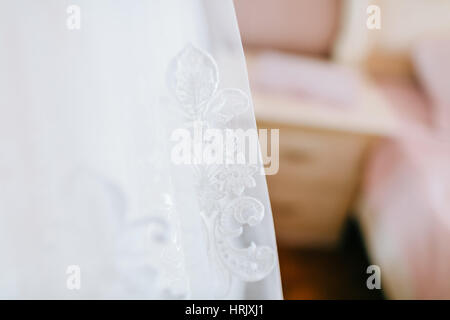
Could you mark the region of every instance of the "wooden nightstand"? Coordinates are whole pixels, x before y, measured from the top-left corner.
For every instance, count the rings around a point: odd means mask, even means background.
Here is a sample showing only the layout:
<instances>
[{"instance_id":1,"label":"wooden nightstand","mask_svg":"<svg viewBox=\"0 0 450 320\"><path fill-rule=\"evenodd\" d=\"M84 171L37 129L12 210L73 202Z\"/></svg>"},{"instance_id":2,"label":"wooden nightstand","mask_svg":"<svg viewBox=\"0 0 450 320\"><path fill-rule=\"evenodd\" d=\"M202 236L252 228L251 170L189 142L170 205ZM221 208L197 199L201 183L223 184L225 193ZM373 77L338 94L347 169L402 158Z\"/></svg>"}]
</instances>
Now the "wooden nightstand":
<instances>
[{"instance_id":1,"label":"wooden nightstand","mask_svg":"<svg viewBox=\"0 0 450 320\"><path fill-rule=\"evenodd\" d=\"M382 98L373 85L367 82L362 87L359 105L352 108L339 108L320 104L285 95L253 91L254 104L258 128L280 128L280 168L277 174L267 176L269 191L274 217L278 241L281 245L298 246L333 246L337 244L345 221L349 213L358 188L361 173L368 148L378 137L390 135L395 127L395 122L387 102Z\"/></svg>"}]
</instances>

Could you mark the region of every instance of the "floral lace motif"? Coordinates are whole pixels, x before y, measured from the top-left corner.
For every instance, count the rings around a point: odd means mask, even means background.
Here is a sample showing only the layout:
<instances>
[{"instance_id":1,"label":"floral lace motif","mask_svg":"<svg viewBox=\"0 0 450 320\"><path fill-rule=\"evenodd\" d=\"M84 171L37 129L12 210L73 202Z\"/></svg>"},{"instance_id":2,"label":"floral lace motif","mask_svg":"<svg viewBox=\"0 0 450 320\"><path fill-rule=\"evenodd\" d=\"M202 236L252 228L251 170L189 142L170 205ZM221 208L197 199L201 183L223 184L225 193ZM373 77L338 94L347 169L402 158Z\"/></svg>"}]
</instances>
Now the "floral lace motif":
<instances>
[{"instance_id":1,"label":"floral lace motif","mask_svg":"<svg viewBox=\"0 0 450 320\"><path fill-rule=\"evenodd\" d=\"M246 189L257 186L254 177L258 170L258 166L245 164L223 165L193 165L197 178L197 188L201 215L205 223L209 240L209 255L212 261L217 267L220 280L217 289L226 295L233 277L243 281L258 281L266 277L274 268L276 257L274 249L266 246L258 246L253 242L246 248L236 248L236 239L244 235L244 225L252 227L258 225L264 217L264 206L258 199L244 195ZM219 89L219 72L215 61L210 55L191 45L187 45L175 58L169 71L170 87L180 106L182 111L189 123L202 123L204 127L224 128L234 118L246 111L250 106L249 97L244 92L238 89Z\"/></svg>"}]
</instances>

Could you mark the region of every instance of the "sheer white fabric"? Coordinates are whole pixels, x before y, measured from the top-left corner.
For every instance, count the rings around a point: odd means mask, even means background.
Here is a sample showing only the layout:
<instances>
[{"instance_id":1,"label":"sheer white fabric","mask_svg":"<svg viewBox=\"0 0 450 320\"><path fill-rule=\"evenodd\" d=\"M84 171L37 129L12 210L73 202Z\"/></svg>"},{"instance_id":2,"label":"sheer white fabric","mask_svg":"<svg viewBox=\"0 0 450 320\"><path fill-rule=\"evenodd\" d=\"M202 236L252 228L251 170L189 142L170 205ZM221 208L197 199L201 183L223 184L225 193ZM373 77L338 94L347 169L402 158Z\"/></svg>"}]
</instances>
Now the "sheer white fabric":
<instances>
[{"instance_id":1,"label":"sheer white fabric","mask_svg":"<svg viewBox=\"0 0 450 320\"><path fill-rule=\"evenodd\" d=\"M171 132L177 128L190 126L198 117L207 125L246 129L255 127L243 54L231 0L78 0L74 2L58 0L0 0L0 298L54 298L71 299L88 298L163 299L167 298L210 299L281 299L281 290L274 232L265 179L254 166L209 166L175 165L171 158ZM69 30L66 23L67 7L74 3L81 9L81 30ZM79 276L76 289L69 284L73 276ZM71 266L79 267L80 273L71 274Z\"/></svg>"}]
</instances>

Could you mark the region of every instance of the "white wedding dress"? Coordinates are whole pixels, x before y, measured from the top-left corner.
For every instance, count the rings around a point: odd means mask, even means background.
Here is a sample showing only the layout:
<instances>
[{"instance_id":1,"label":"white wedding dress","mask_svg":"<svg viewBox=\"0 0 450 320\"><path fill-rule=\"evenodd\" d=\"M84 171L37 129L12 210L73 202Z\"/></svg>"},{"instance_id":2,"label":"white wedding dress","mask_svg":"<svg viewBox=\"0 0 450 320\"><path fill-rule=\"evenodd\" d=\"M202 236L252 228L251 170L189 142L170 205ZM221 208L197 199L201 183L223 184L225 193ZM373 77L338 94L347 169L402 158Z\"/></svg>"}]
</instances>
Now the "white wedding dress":
<instances>
[{"instance_id":1,"label":"white wedding dress","mask_svg":"<svg viewBox=\"0 0 450 320\"><path fill-rule=\"evenodd\" d=\"M19 299L277 299L282 297L272 217L264 175L246 165L229 166L177 165L171 161L171 132L179 127L190 128L193 121L200 119L208 126L246 129L255 127L244 58L231 0L0 0L0 298ZM66 9L72 4L79 8L80 28L70 29L67 21L75 11Z\"/></svg>"}]
</instances>

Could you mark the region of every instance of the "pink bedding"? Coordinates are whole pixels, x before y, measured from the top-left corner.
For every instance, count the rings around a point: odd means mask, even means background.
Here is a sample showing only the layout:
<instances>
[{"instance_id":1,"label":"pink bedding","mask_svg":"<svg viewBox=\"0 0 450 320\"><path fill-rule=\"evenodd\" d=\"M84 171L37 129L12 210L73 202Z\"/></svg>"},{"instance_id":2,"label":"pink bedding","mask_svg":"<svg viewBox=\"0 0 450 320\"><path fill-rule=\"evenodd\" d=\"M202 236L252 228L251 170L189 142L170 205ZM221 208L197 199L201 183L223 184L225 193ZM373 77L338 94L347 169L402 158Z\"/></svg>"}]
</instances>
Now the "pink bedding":
<instances>
[{"instance_id":1,"label":"pink bedding","mask_svg":"<svg viewBox=\"0 0 450 320\"><path fill-rule=\"evenodd\" d=\"M443 135L450 139L450 37L448 38L440 38L424 40L419 43L413 50L413 58L414 64L418 77L426 92L431 99L433 107L433 116L434 124L438 130L438 134Z\"/></svg>"},{"instance_id":2,"label":"pink bedding","mask_svg":"<svg viewBox=\"0 0 450 320\"><path fill-rule=\"evenodd\" d=\"M380 144L373 152L367 165L365 177L362 186L364 205L371 217L365 221L370 221L368 234L372 258L384 271L388 296L392 298L435 299L450 298L450 145L447 139L436 133L432 128L433 99L429 100L411 83L395 80L381 81L380 86L396 111L401 125L396 136Z\"/></svg>"}]
</instances>

